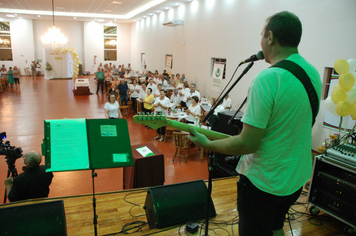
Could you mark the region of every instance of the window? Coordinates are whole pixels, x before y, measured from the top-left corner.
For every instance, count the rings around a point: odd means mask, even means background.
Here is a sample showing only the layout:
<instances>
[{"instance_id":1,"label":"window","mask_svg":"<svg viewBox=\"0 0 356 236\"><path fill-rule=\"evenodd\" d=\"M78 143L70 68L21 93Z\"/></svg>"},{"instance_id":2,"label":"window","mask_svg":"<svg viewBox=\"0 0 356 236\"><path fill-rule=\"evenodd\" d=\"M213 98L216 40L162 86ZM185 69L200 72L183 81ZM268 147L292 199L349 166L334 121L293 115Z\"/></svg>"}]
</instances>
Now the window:
<instances>
[{"instance_id":1,"label":"window","mask_svg":"<svg viewBox=\"0 0 356 236\"><path fill-rule=\"evenodd\" d=\"M11 36L10 33L10 23L8 22L0 22L0 61L11 61L13 60L12 55Z\"/></svg>"},{"instance_id":2,"label":"window","mask_svg":"<svg viewBox=\"0 0 356 236\"><path fill-rule=\"evenodd\" d=\"M220 58L212 58L211 74L213 73L214 69L214 65L217 64L224 64L224 69L222 79L225 79L226 69L226 59Z\"/></svg>"},{"instance_id":3,"label":"window","mask_svg":"<svg viewBox=\"0 0 356 236\"><path fill-rule=\"evenodd\" d=\"M117 61L117 27L115 26L104 26L104 61Z\"/></svg>"}]
</instances>

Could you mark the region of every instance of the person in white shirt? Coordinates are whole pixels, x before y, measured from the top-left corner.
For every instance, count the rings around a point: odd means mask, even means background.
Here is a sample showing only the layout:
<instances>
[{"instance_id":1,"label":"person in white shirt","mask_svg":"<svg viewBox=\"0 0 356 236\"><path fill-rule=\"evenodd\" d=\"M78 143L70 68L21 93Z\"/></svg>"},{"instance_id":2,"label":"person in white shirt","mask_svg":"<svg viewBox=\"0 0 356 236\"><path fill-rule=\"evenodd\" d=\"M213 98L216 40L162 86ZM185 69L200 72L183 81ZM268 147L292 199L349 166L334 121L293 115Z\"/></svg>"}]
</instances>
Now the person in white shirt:
<instances>
[{"instance_id":1,"label":"person in white shirt","mask_svg":"<svg viewBox=\"0 0 356 236\"><path fill-rule=\"evenodd\" d=\"M195 123L199 117L201 113L201 108L198 103L199 102L199 98L197 96L193 96L191 99L191 103L186 111L185 111L188 116L186 119L187 121L187 123Z\"/></svg>"},{"instance_id":2,"label":"person in white shirt","mask_svg":"<svg viewBox=\"0 0 356 236\"><path fill-rule=\"evenodd\" d=\"M223 104L222 102L222 106L223 106L225 110L230 110L232 107L232 102L230 98L229 99L229 95L227 95L224 99Z\"/></svg>"},{"instance_id":3,"label":"person in white shirt","mask_svg":"<svg viewBox=\"0 0 356 236\"><path fill-rule=\"evenodd\" d=\"M182 75L182 79L181 77L183 83L186 82L188 82L188 79L186 78L184 72Z\"/></svg>"},{"instance_id":4,"label":"person in white shirt","mask_svg":"<svg viewBox=\"0 0 356 236\"><path fill-rule=\"evenodd\" d=\"M139 98L141 87L142 86L138 85L136 80L133 80L133 83L129 85L129 87L131 95L131 99L133 108L133 112L136 113L137 111L137 99Z\"/></svg>"},{"instance_id":5,"label":"person in white shirt","mask_svg":"<svg viewBox=\"0 0 356 236\"><path fill-rule=\"evenodd\" d=\"M148 74L148 72L147 65L144 65L144 68L142 72L142 76L144 76Z\"/></svg>"},{"instance_id":6,"label":"person in white shirt","mask_svg":"<svg viewBox=\"0 0 356 236\"><path fill-rule=\"evenodd\" d=\"M178 79L178 85L177 83L176 89L180 90L183 89L184 85L184 84L181 78Z\"/></svg>"},{"instance_id":7,"label":"person in white shirt","mask_svg":"<svg viewBox=\"0 0 356 236\"><path fill-rule=\"evenodd\" d=\"M168 108L170 104L170 103L169 99L165 96L165 92L162 88L160 91L160 97L156 99L153 105L153 107L155 110L155 115L160 115L167 116L168 114ZM158 128L157 131L157 136L153 139L159 139L160 142L164 141L164 137L166 129L165 125L164 127Z\"/></svg>"},{"instance_id":8,"label":"person in white shirt","mask_svg":"<svg viewBox=\"0 0 356 236\"><path fill-rule=\"evenodd\" d=\"M189 92L185 93L183 100L186 104L187 108L188 107L191 105L191 101L193 96L197 96L198 98L198 102L200 99L200 94L199 92L195 90L195 84L191 84L189 88L190 90Z\"/></svg>"},{"instance_id":9,"label":"person in white shirt","mask_svg":"<svg viewBox=\"0 0 356 236\"><path fill-rule=\"evenodd\" d=\"M176 89L174 89L173 92L172 96L171 94L170 102L178 105L179 103L180 105L181 100L180 95L179 97L178 90Z\"/></svg>"},{"instance_id":10,"label":"person in white shirt","mask_svg":"<svg viewBox=\"0 0 356 236\"><path fill-rule=\"evenodd\" d=\"M178 92L180 97L181 103L181 107L187 107L186 102L183 101L185 96L185 94L190 92L189 84L186 82L184 82L183 85L183 89L179 90L178 88Z\"/></svg>"},{"instance_id":11,"label":"person in white shirt","mask_svg":"<svg viewBox=\"0 0 356 236\"><path fill-rule=\"evenodd\" d=\"M114 93L110 94L109 94L108 98L108 102L106 103L104 107L105 111L105 117L108 119L115 119L122 118L122 115L120 111L120 107L118 102L116 101L116 97Z\"/></svg>"},{"instance_id":12,"label":"person in white shirt","mask_svg":"<svg viewBox=\"0 0 356 236\"><path fill-rule=\"evenodd\" d=\"M156 94L155 93L157 89L157 88L156 84L153 83L153 79L151 77L149 80L149 85L148 83L147 88L151 88L152 90L152 94Z\"/></svg>"},{"instance_id":13,"label":"person in white shirt","mask_svg":"<svg viewBox=\"0 0 356 236\"><path fill-rule=\"evenodd\" d=\"M128 65L127 69L131 72L132 71L131 64L129 62Z\"/></svg>"},{"instance_id":14,"label":"person in white shirt","mask_svg":"<svg viewBox=\"0 0 356 236\"><path fill-rule=\"evenodd\" d=\"M162 88L162 84L158 84L157 87L156 91L153 93L153 95L155 99L155 100L161 96L160 90L161 92Z\"/></svg>"},{"instance_id":15,"label":"person in white shirt","mask_svg":"<svg viewBox=\"0 0 356 236\"><path fill-rule=\"evenodd\" d=\"M141 87L139 94L139 99L138 97L137 102L140 102L141 104L141 110L143 110L143 105L142 101L146 98L147 94L147 90L146 85L147 84L143 83L142 82Z\"/></svg>"}]
</instances>

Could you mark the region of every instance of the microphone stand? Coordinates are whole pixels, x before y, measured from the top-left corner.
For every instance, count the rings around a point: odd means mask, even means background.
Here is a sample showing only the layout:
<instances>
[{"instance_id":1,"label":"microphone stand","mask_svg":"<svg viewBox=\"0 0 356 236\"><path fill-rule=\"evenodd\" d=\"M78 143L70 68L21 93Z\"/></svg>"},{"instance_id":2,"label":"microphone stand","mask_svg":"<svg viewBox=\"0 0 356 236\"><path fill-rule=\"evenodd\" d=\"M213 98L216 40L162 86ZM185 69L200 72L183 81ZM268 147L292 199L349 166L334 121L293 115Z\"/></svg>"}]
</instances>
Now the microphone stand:
<instances>
[{"instance_id":1,"label":"microphone stand","mask_svg":"<svg viewBox=\"0 0 356 236\"><path fill-rule=\"evenodd\" d=\"M211 200L212 184L212 175L214 168L215 165L216 167L216 161L215 156L212 152L211 154L208 154L209 160L208 159L209 171L208 189L207 204L207 210L205 224L206 224L204 236L209 236L208 233L209 228L210 204ZM203 118L202 122L205 122L214 112L214 111L218 105L229 93L236 85L247 72L251 69L254 64L254 62L250 62L243 72L238 78L232 85L214 105L207 115ZM243 104L245 103L246 99L245 99ZM243 106L240 106L239 111L240 109Z\"/></svg>"}]
</instances>

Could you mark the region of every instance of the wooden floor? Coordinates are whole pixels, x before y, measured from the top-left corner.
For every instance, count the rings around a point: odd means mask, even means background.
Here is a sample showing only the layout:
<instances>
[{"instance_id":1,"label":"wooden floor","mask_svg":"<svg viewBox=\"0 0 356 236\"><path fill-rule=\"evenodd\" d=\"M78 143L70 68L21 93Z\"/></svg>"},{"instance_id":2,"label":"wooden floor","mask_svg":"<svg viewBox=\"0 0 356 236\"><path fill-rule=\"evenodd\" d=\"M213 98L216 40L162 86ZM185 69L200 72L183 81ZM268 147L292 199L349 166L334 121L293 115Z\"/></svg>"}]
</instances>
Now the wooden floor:
<instances>
[{"instance_id":1,"label":"wooden floor","mask_svg":"<svg viewBox=\"0 0 356 236\"><path fill-rule=\"evenodd\" d=\"M8 132L5 141L11 141L11 145L22 148L24 152L34 149L40 151L43 136L43 121L49 119L76 118L104 118L104 105L107 100L106 94L95 94L96 87L92 77L90 77L90 89L94 94L87 96L74 96L72 91L73 87L73 80L46 80L42 77L34 81L31 77L20 77L21 85L0 93L0 132ZM71 172L56 172L52 183L49 197L64 199L67 216L68 235L93 235L92 198L91 171L73 171ZM97 195L98 221L99 235L110 234L121 231L122 224L138 220L146 221L145 216L133 217L128 213L132 205L124 202L123 198L128 192L117 192L123 189L122 168L97 170L98 176L95 180L95 193L103 193ZM171 139L166 142L159 142L152 139L156 134L154 130L147 129L143 126L132 122L132 116L127 118L129 128L131 145L151 142L165 155L165 184L170 184L208 178L208 172L206 158L200 159L200 152L198 148L191 149L191 157L186 164L182 159L173 163L174 145ZM214 202L218 215L211 223L211 230L210 235L238 235L238 215L236 209L236 178L214 181L213 196ZM307 213L306 195L304 193L299 200L300 204L294 207L292 224L293 235L335 235L342 232L343 224L326 214L313 219ZM141 207L134 207L131 214L136 215L144 214L142 207L145 200L146 192L141 190L131 191L128 199ZM155 234L162 235L176 235L185 234L184 227L175 227L166 231L150 230L146 227L139 235ZM0 162L0 172L5 180L8 167L4 157ZM22 172L22 157L15 162L18 173ZM292 235L287 222L284 228L287 235ZM4 183L0 180L0 195L4 193Z\"/></svg>"}]
</instances>

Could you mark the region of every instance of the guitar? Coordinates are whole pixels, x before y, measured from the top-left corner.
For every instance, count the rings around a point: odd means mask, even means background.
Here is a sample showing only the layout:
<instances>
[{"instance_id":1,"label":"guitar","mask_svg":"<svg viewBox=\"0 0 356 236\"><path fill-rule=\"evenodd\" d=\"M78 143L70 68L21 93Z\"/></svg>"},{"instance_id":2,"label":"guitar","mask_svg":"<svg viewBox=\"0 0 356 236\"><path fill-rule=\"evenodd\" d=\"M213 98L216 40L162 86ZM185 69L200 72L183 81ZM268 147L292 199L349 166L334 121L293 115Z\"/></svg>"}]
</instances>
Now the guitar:
<instances>
[{"instance_id":1,"label":"guitar","mask_svg":"<svg viewBox=\"0 0 356 236\"><path fill-rule=\"evenodd\" d=\"M140 124L144 124L150 127L155 130L161 127L167 126L178 129L183 131L190 132L189 129L192 128L199 132L203 134L210 139L215 140L220 139L224 139L231 136L225 134L190 125L180 122L168 119L164 116L160 115L144 115L138 114L140 115L135 115L133 118L134 122Z\"/></svg>"}]
</instances>

